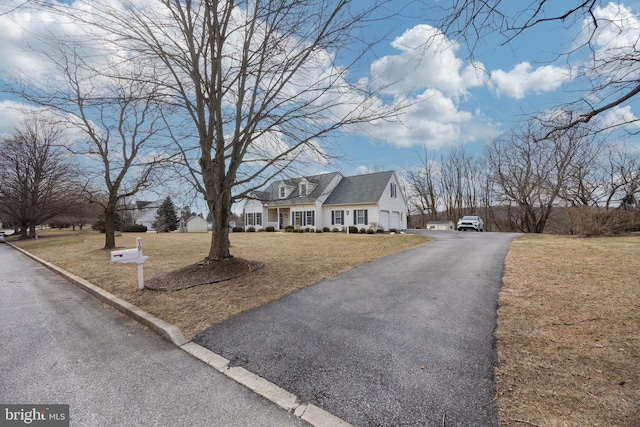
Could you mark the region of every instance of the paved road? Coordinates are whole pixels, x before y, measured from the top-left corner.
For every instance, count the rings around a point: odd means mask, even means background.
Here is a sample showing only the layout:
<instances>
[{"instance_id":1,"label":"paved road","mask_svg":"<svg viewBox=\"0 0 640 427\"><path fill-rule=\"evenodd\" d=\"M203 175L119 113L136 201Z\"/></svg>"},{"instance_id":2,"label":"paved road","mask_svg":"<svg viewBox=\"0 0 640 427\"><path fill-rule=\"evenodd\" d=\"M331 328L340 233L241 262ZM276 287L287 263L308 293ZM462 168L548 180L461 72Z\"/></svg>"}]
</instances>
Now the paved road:
<instances>
[{"instance_id":1,"label":"paved road","mask_svg":"<svg viewBox=\"0 0 640 427\"><path fill-rule=\"evenodd\" d=\"M91 296L5 244L0 244L0 404L70 404L71 426L78 426L303 426L307 424L216 371L114 310L104 306Z\"/></svg>"},{"instance_id":2,"label":"paved road","mask_svg":"<svg viewBox=\"0 0 640 427\"><path fill-rule=\"evenodd\" d=\"M430 244L388 257L345 273L211 328L198 337L199 343L308 401L357 426L489 426L497 424L493 373L496 362L493 333L495 328L497 299L502 277L504 258L516 234L440 232L431 234L437 239ZM291 268L296 268L295 260L291 260Z\"/></svg>"}]
</instances>

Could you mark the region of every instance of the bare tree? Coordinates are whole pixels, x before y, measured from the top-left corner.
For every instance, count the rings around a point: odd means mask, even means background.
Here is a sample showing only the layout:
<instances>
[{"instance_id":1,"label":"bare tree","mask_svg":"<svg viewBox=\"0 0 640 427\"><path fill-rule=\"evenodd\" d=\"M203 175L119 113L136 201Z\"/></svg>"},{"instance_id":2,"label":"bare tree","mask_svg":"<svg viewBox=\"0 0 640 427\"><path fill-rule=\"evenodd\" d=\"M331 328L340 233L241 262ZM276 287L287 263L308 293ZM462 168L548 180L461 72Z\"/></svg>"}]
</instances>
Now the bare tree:
<instances>
[{"instance_id":1,"label":"bare tree","mask_svg":"<svg viewBox=\"0 0 640 427\"><path fill-rule=\"evenodd\" d=\"M500 195L499 203L509 206L510 219L520 231L542 233L552 212L562 193L566 194L566 189L571 176L579 165L586 148L590 146L589 131L577 126L543 139L540 135L548 135L548 129L535 121L529 121L521 131L515 131L510 135L494 139L487 147L486 156L492 175L492 180L497 189L496 194Z\"/></svg>"},{"instance_id":2,"label":"bare tree","mask_svg":"<svg viewBox=\"0 0 640 427\"><path fill-rule=\"evenodd\" d=\"M462 147L450 149L445 156L441 156L441 173L440 178L444 204L444 208L449 219L454 220L464 215L479 214L477 211L480 205L480 195L484 187L483 186L481 172L478 161Z\"/></svg>"},{"instance_id":3,"label":"bare tree","mask_svg":"<svg viewBox=\"0 0 640 427\"><path fill-rule=\"evenodd\" d=\"M426 150L421 158L421 169L407 172L407 176L411 184L413 198L416 202L417 208L430 220L438 220L439 211L443 211L447 219L454 220L465 215L485 215L489 212L490 202L487 181L486 168L483 168L483 158L477 158L471 154L463 147L450 149L438 156L434 153Z\"/></svg>"},{"instance_id":4,"label":"bare tree","mask_svg":"<svg viewBox=\"0 0 640 427\"><path fill-rule=\"evenodd\" d=\"M50 34L45 41L46 51L40 52L57 72L49 82L27 82L28 76L24 77L20 85L16 85L18 94L29 101L54 110L63 124L76 133L76 141L66 147L75 155L82 158L85 196L89 202L99 205L103 211L105 222L105 249L116 248L114 218L120 203L150 185L170 156L163 151L159 139L165 125L160 107L161 96L157 82L149 80L140 70L141 65L138 59L110 55L111 51L107 47L101 52L96 34L86 32L77 39L59 39ZM92 56L87 56L87 46L91 46ZM100 56L101 60L97 65L94 56Z\"/></svg>"},{"instance_id":5,"label":"bare tree","mask_svg":"<svg viewBox=\"0 0 640 427\"><path fill-rule=\"evenodd\" d=\"M636 194L640 188L640 153L623 146L618 149L614 150L608 152L606 168L605 171L607 175L604 206L607 208L613 207L618 208L625 208L627 205L636 200Z\"/></svg>"},{"instance_id":6,"label":"bare tree","mask_svg":"<svg viewBox=\"0 0 640 427\"><path fill-rule=\"evenodd\" d=\"M49 123L38 117L32 117L25 120L22 126L16 129L14 135L6 138L1 142L0 171L0 211L20 225L23 237L36 237L36 226L42 224L58 215L68 212L73 204L73 198L78 196L77 173L70 158L63 149L63 129Z\"/></svg>"},{"instance_id":7,"label":"bare tree","mask_svg":"<svg viewBox=\"0 0 640 427\"><path fill-rule=\"evenodd\" d=\"M366 49L371 41L362 39L362 26L387 0L364 2L352 0L292 0L222 1L160 0L155 2L123 1L123 7L116 9L105 3L91 2L90 6L99 16L93 24L99 25L136 58L154 63L154 72L148 80L160 83L162 92L172 97L172 104L180 110L167 117L173 139L179 148L192 183L203 196L212 215L213 231L207 260L218 260L230 257L228 221L232 205L291 165L306 159L327 159L330 155L318 142L345 127L391 117L398 111L395 106L385 107L372 96L370 86L349 82L348 72L352 64L337 64L335 58L345 59L339 52L349 48L351 57L361 58L357 49Z\"/></svg>"},{"instance_id":8,"label":"bare tree","mask_svg":"<svg viewBox=\"0 0 640 427\"><path fill-rule=\"evenodd\" d=\"M423 155L420 156L421 164L420 169L410 169L404 172L410 188L410 196L406 200L412 200L414 207L422 217L428 220L437 220L438 211L440 203L440 191L438 186L439 164L437 163L435 153L429 151L425 149ZM419 226L424 227L424 223Z\"/></svg>"}]
</instances>

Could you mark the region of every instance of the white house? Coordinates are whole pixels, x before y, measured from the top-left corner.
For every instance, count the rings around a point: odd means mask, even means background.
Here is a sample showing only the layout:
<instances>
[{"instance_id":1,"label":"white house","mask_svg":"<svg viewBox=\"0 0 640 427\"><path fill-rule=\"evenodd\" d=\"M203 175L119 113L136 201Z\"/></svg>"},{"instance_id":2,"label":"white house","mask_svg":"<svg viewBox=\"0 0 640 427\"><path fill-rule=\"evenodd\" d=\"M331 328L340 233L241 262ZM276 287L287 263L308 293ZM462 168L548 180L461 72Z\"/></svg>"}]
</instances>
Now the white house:
<instances>
[{"instance_id":1,"label":"white house","mask_svg":"<svg viewBox=\"0 0 640 427\"><path fill-rule=\"evenodd\" d=\"M345 177L338 172L281 180L273 183L264 191L256 191L245 204L244 211L245 226L254 226L257 230L271 225L276 229L282 229L288 225L321 229L325 227L342 229L346 226L354 225L359 228L380 227L386 229L406 229L406 202L398 187L398 181L394 171L383 172Z\"/></svg>"},{"instance_id":2,"label":"white house","mask_svg":"<svg viewBox=\"0 0 640 427\"><path fill-rule=\"evenodd\" d=\"M152 225L155 220L158 210L163 201L160 200L158 201L136 201L136 210L134 213L133 219L135 224L140 224L146 226L148 231L154 231Z\"/></svg>"}]
</instances>

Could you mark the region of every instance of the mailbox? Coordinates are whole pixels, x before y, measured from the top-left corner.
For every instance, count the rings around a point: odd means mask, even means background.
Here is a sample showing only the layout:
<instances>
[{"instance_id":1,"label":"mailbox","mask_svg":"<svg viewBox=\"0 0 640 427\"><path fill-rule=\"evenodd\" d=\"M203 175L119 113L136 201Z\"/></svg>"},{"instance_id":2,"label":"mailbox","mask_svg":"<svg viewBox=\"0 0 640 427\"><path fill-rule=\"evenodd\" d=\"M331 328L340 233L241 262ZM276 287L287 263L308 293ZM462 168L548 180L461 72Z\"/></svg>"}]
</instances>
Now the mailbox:
<instances>
[{"instance_id":1,"label":"mailbox","mask_svg":"<svg viewBox=\"0 0 640 427\"><path fill-rule=\"evenodd\" d=\"M137 248L133 249L129 249L116 251L111 251L111 262L128 263L138 263L138 289L144 289L143 266L144 262L150 257L146 256L142 256L142 241L140 237L135 240L137 240Z\"/></svg>"},{"instance_id":2,"label":"mailbox","mask_svg":"<svg viewBox=\"0 0 640 427\"><path fill-rule=\"evenodd\" d=\"M118 262L137 262L140 257L141 257L139 253L138 249L125 249L127 250L111 251L111 261Z\"/></svg>"}]
</instances>

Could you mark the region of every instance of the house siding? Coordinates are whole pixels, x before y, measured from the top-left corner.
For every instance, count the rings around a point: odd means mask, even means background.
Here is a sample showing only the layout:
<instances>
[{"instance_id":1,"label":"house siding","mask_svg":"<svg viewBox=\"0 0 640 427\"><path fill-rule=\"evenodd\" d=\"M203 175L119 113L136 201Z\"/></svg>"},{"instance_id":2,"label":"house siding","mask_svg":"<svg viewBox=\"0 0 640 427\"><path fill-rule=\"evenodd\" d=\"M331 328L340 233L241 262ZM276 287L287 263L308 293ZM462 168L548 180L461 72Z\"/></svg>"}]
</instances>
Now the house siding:
<instances>
[{"instance_id":1,"label":"house siding","mask_svg":"<svg viewBox=\"0 0 640 427\"><path fill-rule=\"evenodd\" d=\"M333 211L343 211L344 226L354 226L354 212L366 209L366 220L362 215L356 226L360 228L368 228L373 224L383 227L386 231L390 228L401 229L406 228L406 204L397 182L394 171L373 174L344 177L339 173L302 177L297 180L287 180L287 182L309 183L309 193L314 192L313 196L305 195L298 196L299 186L295 188L290 199L284 200L274 196L284 181L272 184L263 192L257 192L256 196L261 200L251 199L246 201L244 209L244 219L249 214L261 213L263 224L256 229L272 226L277 230L289 225L296 225L300 227L319 229L327 228L332 229L336 227L342 229L343 225L332 222ZM299 214L301 221L295 221ZM353 198L349 201L352 194Z\"/></svg>"},{"instance_id":2,"label":"house siding","mask_svg":"<svg viewBox=\"0 0 640 427\"><path fill-rule=\"evenodd\" d=\"M380 199L379 204L380 213L379 224L386 229L406 229L406 202L398 184L397 179L394 172L390 181L387 185ZM391 185L395 185L395 197L392 197Z\"/></svg>"}]
</instances>

